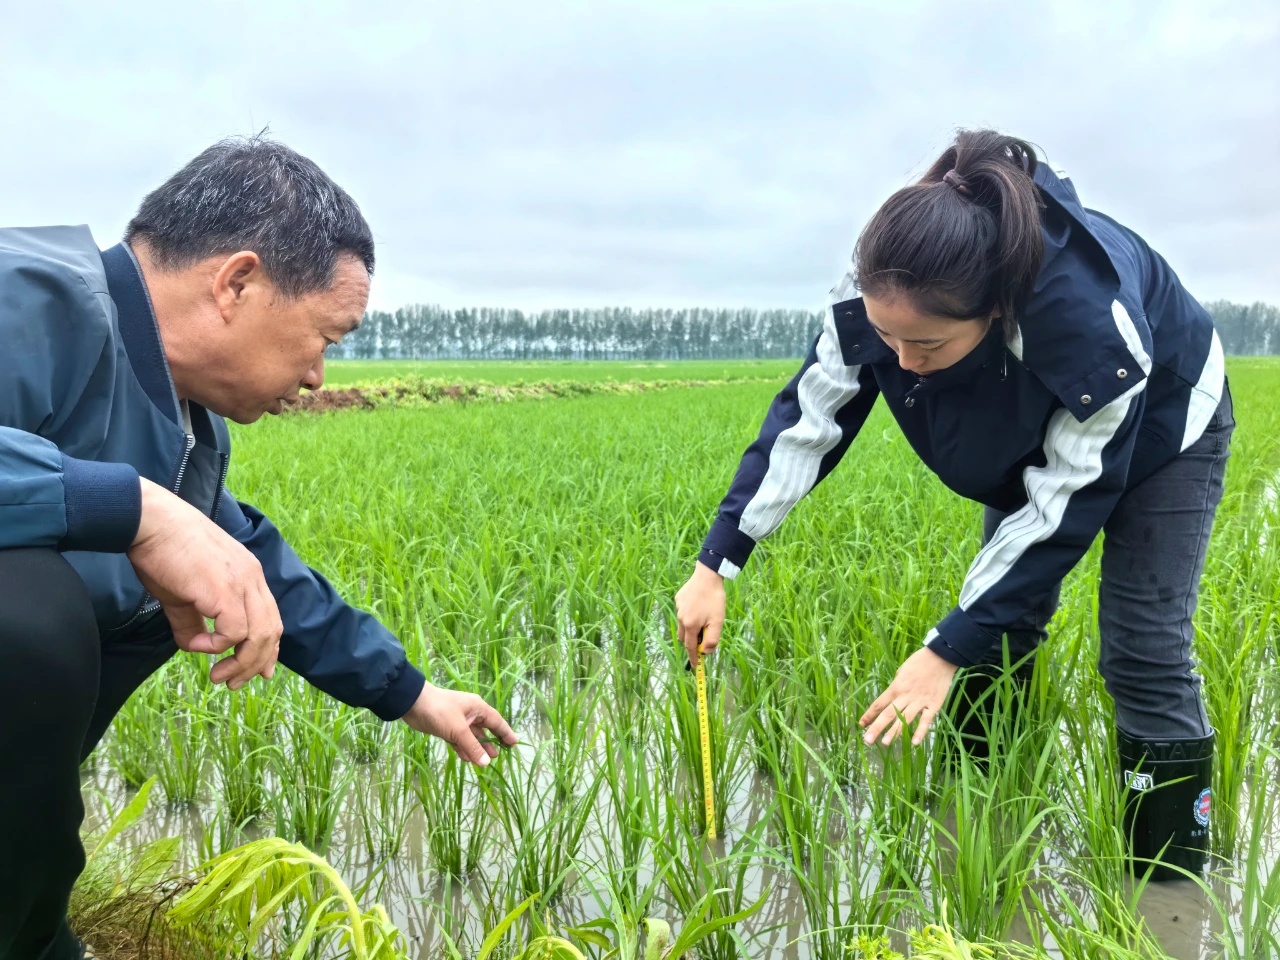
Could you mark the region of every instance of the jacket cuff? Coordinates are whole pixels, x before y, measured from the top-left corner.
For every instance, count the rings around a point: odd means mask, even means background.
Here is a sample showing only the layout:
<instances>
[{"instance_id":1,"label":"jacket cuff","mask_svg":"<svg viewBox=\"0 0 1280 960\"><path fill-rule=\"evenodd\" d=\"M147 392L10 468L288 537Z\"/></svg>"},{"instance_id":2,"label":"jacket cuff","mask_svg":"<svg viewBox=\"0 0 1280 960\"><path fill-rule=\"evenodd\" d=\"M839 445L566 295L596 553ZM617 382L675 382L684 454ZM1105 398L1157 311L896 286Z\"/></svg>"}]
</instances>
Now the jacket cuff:
<instances>
[{"instance_id":1,"label":"jacket cuff","mask_svg":"<svg viewBox=\"0 0 1280 960\"><path fill-rule=\"evenodd\" d=\"M82 460L62 455L62 473L66 518L66 533L58 544L59 551L77 550L110 553L122 553L128 550L136 537L141 517L141 492L139 474L131 465Z\"/></svg>"},{"instance_id":2,"label":"jacket cuff","mask_svg":"<svg viewBox=\"0 0 1280 960\"><path fill-rule=\"evenodd\" d=\"M1000 638L990 633L973 621L966 612L955 606L928 636L924 645L948 662L960 667L972 666L982 661L990 650L1000 642Z\"/></svg>"},{"instance_id":3,"label":"jacket cuff","mask_svg":"<svg viewBox=\"0 0 1280 960\"><path fill-rule=\"evenodd\" d=\"M398 720L408 713L418 698L425 685L425 676L418 668L406 660L398 675L394 677L382 695L367 707L377 716L384 721Z\"/></svg>"},{"instance_id":4,"label":"jacket cuff","mask_svg":"<svg viewBox=\"0 0 1280 960\"><path fill-rule=\"evenodd\" d=\"M710 529L698 556L698 560L727 579L735 578L746 563L755 547L756 543L751 537L739 530L736 524L721 517L717 517Z\"/></svg>"}]
</instances>

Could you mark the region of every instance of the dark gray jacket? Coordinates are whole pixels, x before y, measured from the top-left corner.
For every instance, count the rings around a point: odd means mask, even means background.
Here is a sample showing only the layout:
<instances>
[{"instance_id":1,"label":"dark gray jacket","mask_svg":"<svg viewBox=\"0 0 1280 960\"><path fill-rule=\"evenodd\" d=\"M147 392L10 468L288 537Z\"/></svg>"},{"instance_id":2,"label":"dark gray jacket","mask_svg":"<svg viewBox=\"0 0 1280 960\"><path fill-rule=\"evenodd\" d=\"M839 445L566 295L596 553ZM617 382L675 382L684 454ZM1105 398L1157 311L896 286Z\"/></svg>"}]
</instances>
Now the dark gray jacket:
<instances>
[{"instance_id":1,"label":"dark gray jacket","mask_svg":"<svg viewBox=\"0 0 1280 960\"><path fill-rule=\"evenodd\" d=\"M285 624L279 661L343 703L368 708L385 720L397 719L409 709L424 686L423 674L407 661L402 645L370 615L345 604L325 579L302 562L264 515L228 494L224 485L230 454L230 437L223 419L190 402L191 434L186 431L141 272L130 250L123 244L101 253L85 226L0 230L0 508L0 548L47 546L61 550L88 585L102 634L120 634L159 608L138 580L125 554L136 532L141 511L139 475L168 488L208 516L258 557Z\"/></svg>"}]
</instances>

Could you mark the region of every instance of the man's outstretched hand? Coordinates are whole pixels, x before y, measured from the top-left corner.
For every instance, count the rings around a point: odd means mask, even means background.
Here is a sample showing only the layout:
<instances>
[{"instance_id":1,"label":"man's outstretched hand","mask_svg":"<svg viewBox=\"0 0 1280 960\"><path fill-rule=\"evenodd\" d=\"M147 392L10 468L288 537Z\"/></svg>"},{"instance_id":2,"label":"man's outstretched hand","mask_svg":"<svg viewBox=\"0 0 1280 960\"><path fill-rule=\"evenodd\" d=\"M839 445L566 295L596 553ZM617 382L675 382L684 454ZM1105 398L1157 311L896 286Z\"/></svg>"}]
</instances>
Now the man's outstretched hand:
<instances>
[{"instance_id":1,"label":"man's outstretched hand","mask_svg":"<svg viewBox=\"0 0 1280 960\"><path fill-rule=\"evenodd\" d=\"M439 688L427 682L415 703L402 719L414 730L435 736L449 743L462 760L485 767L498 755L499 747L486 736L486 732L493 734L502 745L509 747L519 742L517 736L502 716L477 695L458 691Z\"/></svg>"}]
</instances>

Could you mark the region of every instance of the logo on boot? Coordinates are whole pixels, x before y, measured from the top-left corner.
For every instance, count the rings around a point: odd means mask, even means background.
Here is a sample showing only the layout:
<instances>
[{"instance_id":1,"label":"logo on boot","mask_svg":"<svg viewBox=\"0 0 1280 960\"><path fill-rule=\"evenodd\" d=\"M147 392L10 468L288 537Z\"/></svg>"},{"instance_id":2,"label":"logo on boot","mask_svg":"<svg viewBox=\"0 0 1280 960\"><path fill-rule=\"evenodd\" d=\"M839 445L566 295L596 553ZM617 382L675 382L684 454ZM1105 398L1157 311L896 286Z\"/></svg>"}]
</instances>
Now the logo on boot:
<instances>
[{"instance_id":1,"label":"logo on boot","mask_svg":"<svg viewBox=\"0 0 1280 960\"><path fill-rule=\"evenodd\" d=\"M1195 819L1200 826L1207 826L1210 818L1211 800L1211 792L1208 787L1201 791L1196 800L1194 805L1193 812Z\"/></svg>"},{"instance_id":2,"label":"logo on boot","mask_svg":"<svg viewBox=\"0 0 1280 960\"><path fill-rule=\"evenodd\" d=\"M1134 791L1143 792L1153 789L1154 784L1153 775L1148 773L1137 773L1127 769L1124 773L1124 781L1127 788Z\"/></svg>"}]
</instances>

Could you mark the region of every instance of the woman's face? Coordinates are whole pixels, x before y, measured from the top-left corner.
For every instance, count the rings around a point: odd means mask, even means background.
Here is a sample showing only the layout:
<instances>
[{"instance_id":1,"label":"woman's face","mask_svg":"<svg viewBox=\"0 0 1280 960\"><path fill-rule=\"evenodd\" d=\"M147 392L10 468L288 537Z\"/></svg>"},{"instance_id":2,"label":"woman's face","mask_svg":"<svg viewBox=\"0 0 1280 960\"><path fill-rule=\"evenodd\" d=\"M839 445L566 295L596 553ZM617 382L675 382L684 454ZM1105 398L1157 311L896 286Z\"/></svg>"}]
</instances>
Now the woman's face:
<instances>
[{"instance_id":1,"label":"woman's face","mask_svg":"<svg viewBox=\"0 0 1280 960\"><path fill-rule=\"evenodd\" d=\"M924 376L940 371L956 363L979 345L989 330L994 317L962 320L926 315L917 312L907 297L900 296L887 299L879 299L863 295L863 300L871 326L895 352L903 369Z\"/></svg>"}]
</instances>

